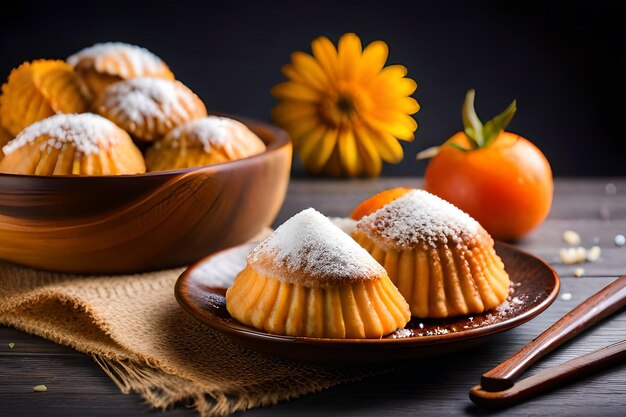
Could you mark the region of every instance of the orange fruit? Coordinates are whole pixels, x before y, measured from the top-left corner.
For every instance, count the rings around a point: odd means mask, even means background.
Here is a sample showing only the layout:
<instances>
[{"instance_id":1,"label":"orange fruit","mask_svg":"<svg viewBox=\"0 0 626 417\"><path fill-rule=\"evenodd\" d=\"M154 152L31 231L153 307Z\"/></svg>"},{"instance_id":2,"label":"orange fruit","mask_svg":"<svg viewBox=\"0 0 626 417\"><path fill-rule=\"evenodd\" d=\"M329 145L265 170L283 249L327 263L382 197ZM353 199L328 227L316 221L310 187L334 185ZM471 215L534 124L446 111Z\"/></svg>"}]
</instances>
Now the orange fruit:
<instances>
[{"instance_id":1,"label":"orange fruit","mask_svg":"<svg viewBox=\"0 0 626 417\"><path fill-rule=\"evenodd\" d=\"M504 130L516 110L515 102L503 113L483 126L475 115L473 108L473 90L472 96L466 99L464 110L465 132L458 132L441 146L436 156L432 158L426 170L424 189L452 203L472 216L496 239L511 241L520 239L541 224L547 216L551 207L553 194L553 180L550 164L541 151L533 144L521 136ZM482 131L483 137L477 140L477 133Z\"/></svg>"},{"instance_id":2,"label":"orange fruit","mask_svg":"<svg viewBox=\"0 0 626 417\"><path fill-rule=\"evenodd\" d=\"M354 209L350 216L353 219L358 221L361 218L374 212L412 190L412 188L400 187L389 189L376 194L362 202Z\"/></svg>"}]
</instances>

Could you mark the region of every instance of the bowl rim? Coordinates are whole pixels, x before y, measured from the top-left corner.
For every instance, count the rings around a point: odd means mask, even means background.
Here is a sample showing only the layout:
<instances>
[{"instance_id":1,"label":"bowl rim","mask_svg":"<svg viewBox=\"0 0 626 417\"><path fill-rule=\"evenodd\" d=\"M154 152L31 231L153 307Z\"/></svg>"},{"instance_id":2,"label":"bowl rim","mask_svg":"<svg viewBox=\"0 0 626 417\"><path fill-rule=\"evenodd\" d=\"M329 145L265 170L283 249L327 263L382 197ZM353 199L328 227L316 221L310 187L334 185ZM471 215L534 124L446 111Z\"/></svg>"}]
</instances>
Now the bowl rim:
<instances>
[{"instance_id":1,"label":"bowl rim","mask_svg":"<svg viewBox=\"0 0 626 417\"><path fill-rule=\"evenodd\" d=\"M252 160L264 158L271 154L281 151L286 147L291 146L291 140L287 132L271 123L254 118L225 113L216 112L212 112L208 115L223 117L227 117L241 122L249 128L252 125L270 131L274 137L269 143L263 138L259 138L266 144L266 149L261 153L231 161L197 167L184 168L172 170L149 172L138 174L124 174L116 175L112 174L100 175L44 175L0 173L0 180L5 179L17 180L22 179L31 181L38 180L55 181L53 179L75 181L90 181L95 179L118 180L127 180L130 178L142 179L150 177L176 176L206 169L233 168L240 165L245 164Z\"/></svg>"}]
</instances>

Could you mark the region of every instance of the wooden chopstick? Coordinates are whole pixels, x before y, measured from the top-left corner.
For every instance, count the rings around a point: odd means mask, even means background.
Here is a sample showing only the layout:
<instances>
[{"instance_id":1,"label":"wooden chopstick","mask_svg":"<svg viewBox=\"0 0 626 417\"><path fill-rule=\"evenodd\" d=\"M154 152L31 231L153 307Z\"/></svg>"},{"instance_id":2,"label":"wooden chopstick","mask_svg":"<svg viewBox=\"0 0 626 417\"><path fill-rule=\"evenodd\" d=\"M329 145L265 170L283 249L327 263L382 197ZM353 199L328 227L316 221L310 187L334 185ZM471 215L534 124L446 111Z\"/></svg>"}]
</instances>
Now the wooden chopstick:
<instances>
[{"instance_id":1,"label":"wooden chopstick","mask_svg":"<svg viewBox=\"0 0 626 417\"><path fill-rule=\"evenodd\" d=\"M578 357L519 381L510 388L502 391L492 392L484 390L478 385L472 388L469 395L472 401L478 405L490 407L506 407L551 390L563 384L583 377L615 364L626 361L626 340L622 341Z\"/></svg>"},{"instance_id":2,"label":"wooden chopstick","mask_svg":"<svg viewBox=\"0 0 626 417\"><path fill-rule=\"evenodd\" d=\"M553 388L563 383L580 377L625 359L626 340L574 359L525 379L519 382L515 382L532 364L556 348L595 324L626 306L626 276L625 274L583 302L508 359L482 376L480 386L475 386L470 392L470 398L478 405L504 406L515 403Z\"/></svg>"},{"instance_id":3,"label":"wooden chopstick","mask_svg":"<svg viewBox=\"0 0 626 417\"><path fill-rule=\"evenodd\" d=\"M535 362L564 343L600 321L626 306L626 275L619 278L583 302L563 317L515 354L501 364L484 374L481 378L481 388L486 391L501 391L512 387L516 380Z\"/></svg>"}]
</instances>

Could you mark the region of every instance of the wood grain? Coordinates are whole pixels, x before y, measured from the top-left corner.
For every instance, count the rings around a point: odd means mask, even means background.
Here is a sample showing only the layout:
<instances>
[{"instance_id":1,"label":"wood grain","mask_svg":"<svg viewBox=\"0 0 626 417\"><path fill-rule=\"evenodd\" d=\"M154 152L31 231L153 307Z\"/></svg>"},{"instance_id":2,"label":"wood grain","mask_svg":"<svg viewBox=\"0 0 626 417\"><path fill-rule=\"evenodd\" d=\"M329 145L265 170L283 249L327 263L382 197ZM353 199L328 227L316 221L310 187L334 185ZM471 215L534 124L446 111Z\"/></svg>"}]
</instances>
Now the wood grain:
<instances>
[{"instance_id":1,"label":"wood grain","mask_svg":"<svg viewBox=\"0 0 626 417\"><path fill-rule=\"evenodd\" d=\"M604 238L602 259L597 263L581 265L588 271L583 278L572 277L573 266L556 266L563 274L561 294L572 294L570 301L558 298L550 308L533 320L511 331L498 335L488 344L474 350L440 360L395 365L399 368L381 376L342 386L271 407L251 410L240 416L252 417L273 416L408 416L547 416L622 416L626 407L626 365L622 365L504 411L492 411L481 409L471 403L468 397L468 390L478 382L481 375L517 351L575 306L626 272L626 248L616 248L612 242L612 233L626 232L626 179L557 179L554 209L548 221L538 230L522 243L523 248L550 261L546 255L555 256L563 245L560 237L565 228L575 228L587 243L599 227L603 227ZM115 386L88 357L65 347L7 328L0 328L0 415L49 417L58 416L117 416L124 417L153 415L136 395L121 395ZM419 183L416 179L391 179L372 181L323 181L319 183L306 180L291 181L286 202L277 221L282 221L303 208L314 206L331 215L346 215L355 203L375 192L396 185ZM569 359L622 340L626 326L626 314L620 313L596 326L560 348L534 366L533 372L543 370ZM617 214L607 222L594 216L605 196L604 187L609 181L617 185L618 195L609 200L609 208ZM175 417L197 415L191 410L180 406L163 415ZM47 393L32 393L32 386L45 383L49 389ZM15 342L15 349L8 349L8 342Z\"/></svg>"},{"instance_id":2,"label":"wood grain","mask_svg":"<svg viewBox=\"0 0 626 417\"><path fill-rule=\"evenodd\" d=\"M287 187L291 157L291 144L285 132L262 123L246 121L247 126L267 143L267 152L244 159L202 168L127 176L93 177L42 177L0 174L0 242L12 242L0 246L0 259L48 270L82 273L122 273L146 271L185 265L217 250L247 241L272 222L281 207Z\"/></svg>"},{"instance_id":3,"label":"wood grain","mask_svg":"<svg viewBox=\"0 0 626 417\"><path fill-rule=\"evenodd\" d=\"M475 404L492 408L508 407L539 395L547 393L560 386L567 383L620 364L626 361L626 340L616 343L570 360L551 368L541 371L530 377L518 381L509 388L497 391L486 391L483 386L477 385L470 390L470 398Z\"/></svg>"},{"instance_id":4,"label":"wood grain","mask_svg":"<svg viewBox=\"0 0 626 417\"><path fill-rule=\"evenodd\" d=\"M389 188L401 186L410 187L420 187L423 183L422 178L404 178L386 177L375 179L331 180L307 179L292 181L288 189L290 205L286 208L292 210L283 210L277 220L281 223L296 212L308 207L314 202L316 207L327 215L340 216L348 215L358 203L375 193ZM601 179L556 179L554 201L548 219L575 220L605 220L601 212L608 212L608 219L617 219L626 220L626 179L605 178ZM608 184L614 184L616 191L615 195L607 194L605 189Z\"/></svg>"},{"instance_id":5,"label":"wood grain","mask_svg":"<svg viewBox=\"0 0 626 417\"><path fill-rule=\"evenodd\" d=\"M431 416L482 415L486 413L473 406L468 398L468 390L479 381L481 374L509 356L589 295L611 282L613 278L565 278L562 291L574 294L573 300L566 301L559 299L544 313L529 323L495 337L492 342L477 349L439 361L418 362L408 366L397 363L398 369L388 374L339 387L317 394L267 408L251 410L241 416L407 416L424 415ZM33 416L81 416L85 415L126 417L144 415L148 408L134 395L121 395L114 385L89 358L70 349L8 328L0 328L0 402L6 415ZM571 415L576 416L620 415L626 405L626 366L622 366L508 410L500 415L519 416ZM622 314L600 324L556 352L535 367L540 370L623 339L623 330L626 326L626 315ZM180 407L168 412L166 416L195 416L193 411ZM49 390L45 393L32 393L32 386L45 383ZM8 349L7 342L15 342L14 349Z\"/></svg>"},{"instance_id":6,"label":"wood grain","mask_svg":"<svg viewBox=\"0 0 626 417\"><path fill-rule=\"evenodd\" d=\"M626 306L626 274L617 279L609 285L583 302L560 319L552 326L515 354L493 369L485 373L481 378L482 389L488 391L502 391L511 387L515 382L529 367L561 345Z\"/></svg>"}]
</instances>

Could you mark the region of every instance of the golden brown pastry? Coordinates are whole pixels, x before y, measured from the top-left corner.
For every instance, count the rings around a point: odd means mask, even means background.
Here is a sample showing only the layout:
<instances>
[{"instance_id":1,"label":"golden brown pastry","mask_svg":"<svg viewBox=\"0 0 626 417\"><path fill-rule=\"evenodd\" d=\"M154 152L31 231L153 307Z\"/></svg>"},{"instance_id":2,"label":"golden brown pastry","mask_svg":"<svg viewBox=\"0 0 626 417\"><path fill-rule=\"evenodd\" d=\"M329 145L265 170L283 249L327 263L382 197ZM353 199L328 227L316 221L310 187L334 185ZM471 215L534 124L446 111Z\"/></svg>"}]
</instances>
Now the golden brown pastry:
<instances>
[{"instance_id":1,"label":"golden brown pastry","mask_svg":"<svg viewBox=\"0 0 626 417\"><path fill-rule=\"evenodd\" d=\"M174 76L168 67L161 59L145 48L120 42L110 42L106 43L100 43L84 49L69 57L67 61L75 70L79 77L84 94L92 100L99 96L110 84L119 81L139 77L150 77L174 80Z\"/></svg>"},{"instance_id":2,"label":"golden brown pastry","mask_svg":"<svg viewBox=\"0 0 626 417\"><path fill-rule=\"evenodd\" d=\"M0 161L4 158L4 154L2 150L2 149L9 141L13 139L13 135L12 135L5 129L0 125Z\"/></svg>"},{"instance_id":3,"label":"golden brown pastry","mask_svg":"<svg viewBox=\"0 0 626 417\"><path fill-rule=\"evenodd\" d=\"M247 266L238 275L226 295L227 309L234 318L245 324L273 334L326 338L380 338L404 326L410 318L409 306L388 277L384 269L361 247L320 213L312 209L307 209L294 216L282 225L267 239L259 244L247 258Z\"/></svg>"},{"instance_id":4,"label":"golden brown pastry","mask_svg":"<svg viewBox=\"0 0 626 417\"><path fill-rule=\"evenodd\" d=\"M6 156L0 162L0 173L39 175L103 175L136 174L145 172L145 163L140 152L127 133L108 120L97 115L89 113L82 114L61 114L50 117L35 123L25 129L2 149Z\"/></svg>"},{"instance_id":5,"label":"golden brown pastry","mask_svg":"<svg viewBox=\"0 0 626 417\"><path fill-rule=\"evenodd\" d=\"M8 80L2 87L2 94L0 98L0 122L11 134L15 136L30 124L58 113L80 113L88 110L88 104L79 87L78 79L69 64L59 60L38 60L24 63L10 73Z\"/></svg>"},{"instance_id":6,"label":"golden brown pastry","mask_svg":"<svg viewBox=\"0 0 626 417\"><path fill-rule=\"evenodd\" d=\"M471 217L451 204L425 191L413 190L371 214L362 218L357 224L353 236L387 271L391 279L408 302L413 316L424 318L438 318L479 313L495 308L507 299L509 292L509 277L501 260L494 250L494 241L486 231Z\"/></svg>"},{"instance_id":7,"label":"golden brown pastry","mask_svg":"<svg viewBox=\"0 0 626 417\"><path fill-rule=\"evenodd\" d=\"M194 120L179 126L171 131L162 139L156 141L146 154L146 163L149 171L161 171L185 168L206 166L240 159L264 152L266 147L262 140L251 131L243 124L235 120L227 118L214 116L208 116L203 118Z\"/></svg>"},{"instance_id":8,"label":"golden brown pastry","mask_svg":"<svg viewBox=\"0 0 626 417\"><path fill-rule=\"evenodd\" d=\"M140 77L118 82L109 86L97 100L95 106L98 113L112 121L127 131L136 139L143 142L151 142L162 137L176 127L189 121L207 116L206 108L200 99L188 88L178 81Z\"/></svg>"}]
</instances>

